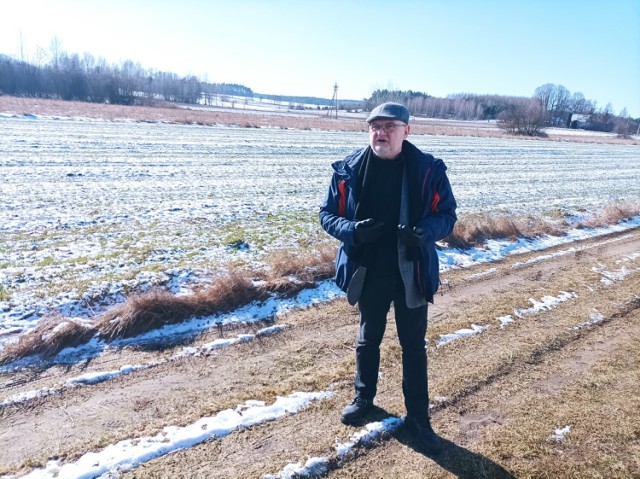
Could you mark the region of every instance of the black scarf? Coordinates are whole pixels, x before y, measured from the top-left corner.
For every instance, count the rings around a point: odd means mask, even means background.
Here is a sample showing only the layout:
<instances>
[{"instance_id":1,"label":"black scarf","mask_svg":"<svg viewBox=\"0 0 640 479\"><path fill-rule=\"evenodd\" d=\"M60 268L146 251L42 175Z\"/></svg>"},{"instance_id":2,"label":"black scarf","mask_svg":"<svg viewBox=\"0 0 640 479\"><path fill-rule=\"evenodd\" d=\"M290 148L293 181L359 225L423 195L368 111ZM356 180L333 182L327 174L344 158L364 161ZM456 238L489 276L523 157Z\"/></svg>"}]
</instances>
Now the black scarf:
<instances>
[{"instance_id":1,"label":"black scarf","mask_svg":"<svg viewBox=\"0 0 640 479\"><path fill-rule=\"evenodd\" d=\"M414 227L418 222L422 214L420 195L420 184L418 176L417 157L417 148L407 141L403 141L402 154L404 158L404 174L408 177L409 213L409 226ZM366 199L369 193L371 181L370 168L373 151L369 145L363 153L363 157L357 175L358 201L355 208L355 220L359 221L369 218ZM359 265L366 266L370 265L373 260L374 248L366 244L351 246L348 256ZM407 260L416 261L422 257L420 248L415 247L407 249Z\"/></svg>"},{"instance_id":2,"label":"black scarf","mask_svg":"<svg viewBox=\"0 0 640 479\"><path fill-rule=\"evenodd\" d=\"M404 141L402 147L402 153L405 157L405 173L408 179L409 213L409 226L412 228L417 225L423 214L422 207L423 202L421 197L420 184L420 180L418 172L418 149L411 143ZM422 257L422 252L420 247L407 247L407 259L410 261L419 261Z\"/></svg>"}]
</instances>

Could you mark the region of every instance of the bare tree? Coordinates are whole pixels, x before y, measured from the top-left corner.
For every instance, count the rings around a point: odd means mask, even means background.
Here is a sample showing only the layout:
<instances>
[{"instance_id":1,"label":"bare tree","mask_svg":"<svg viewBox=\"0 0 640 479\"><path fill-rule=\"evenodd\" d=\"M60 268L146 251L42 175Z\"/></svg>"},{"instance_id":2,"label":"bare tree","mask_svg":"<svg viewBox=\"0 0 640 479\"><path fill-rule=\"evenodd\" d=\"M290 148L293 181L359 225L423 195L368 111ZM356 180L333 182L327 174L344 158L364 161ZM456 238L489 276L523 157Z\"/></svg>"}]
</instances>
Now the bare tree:
<instances>
[{"instance_id":1,"label":"bare tree","mask_svg":"<svg viewBox=\"0 0 640 479\"><path fill-rule=\"evenodd\" d=\"M584 114L588 114L593 113L593 106L591 102L585 98L581 92L575 92L572 96L570 102L570 109L573 113Z\"/></svg>"},{"instance_id":2,"label":"bare tree","mask_svg":"<svg viewBox=\"0 0 640 479\"><path fill-rule=\"evenodd\" d=\"M60 40L57 36L53 36L50 42L49 49L51 56L51 65L56 71L59 67L59 63L62 52L62 45Z\"/></svg>"},{"instance_id":3,"label":"bare tree","mask_svg":"<svg viewBox=\"0 0 640 479\"><path fill-rule=\"evenodd\" d=\"M620 112L619 116L615 122L615 126L614 130L617 135L622 138L630 138L633 133L635 129L635 122L631 122L631 120L626 107L624 107Z\"/></svg>"},{"instance_id":4,"label":"bare tree","mask_svg":"<svg viewBox=\"0 0 640 479\"><path fill-rule=\"evenodd\" d=\"M19 38L18 40L19 44L20 58L21 62L25 63L27 60L25 57L25 44L22 31L21 29L19 32Z\"/></svg>"},{"instance_id":5,"label":"bare tree","mask_svg":"<svg viewBox=\"0 0 640 479\"><path fill-rule=\"evenodd\" d=\"M507 131L515 134L531 136L541 136L545 116L543 107L539 99L534 98L532 99L527 99L515 102L508 108L499 114L499 126Z\"/></svg>"},{"instance_id":6,"label":"bare tree","mask_svg":"<svg viewBox=\"0 0 640 479\"><path fill-rule=\"evenodd\" d=\"M552 116L551 119L552 123L556 126L566 124L571 113L570 111L571 95L568 89L561 85L557 85L554 92L553 104L550 111Z\"/></svg>"},{"instance_id":7,"label":"bare tree","mask_svg":"<svg viewBox=\"0 0 640 479\"><path fill-rule=\"evenodd\" d=\"M547 83L536 88L534 92L534 97L538 99L541 107L545 117L552 108L555 88L555 84Z\"/></svg>"}]
</instances>

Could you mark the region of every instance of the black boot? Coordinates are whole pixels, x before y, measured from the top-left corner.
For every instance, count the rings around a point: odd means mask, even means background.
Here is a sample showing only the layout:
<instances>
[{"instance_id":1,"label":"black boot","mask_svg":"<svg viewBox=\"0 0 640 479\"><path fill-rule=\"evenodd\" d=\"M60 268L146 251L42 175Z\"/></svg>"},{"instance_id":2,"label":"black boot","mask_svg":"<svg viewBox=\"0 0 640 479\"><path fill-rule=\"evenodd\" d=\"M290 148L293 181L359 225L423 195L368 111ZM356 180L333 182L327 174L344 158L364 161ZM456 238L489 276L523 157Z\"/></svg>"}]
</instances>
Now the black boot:
<instances>
[{"instance_id":1,"label":"black boot","mask_svg":"<svg viewBox=\"0 0 640 479\"><path fill-rule=\"evenodd\" d=\"M411 416L406 416L405 420L405 424L412 435L426 454L437 455L442 449L442 443L440 439L431 427L429 419L420 420Z\"/></svg>"},{"instance_id":2,"label":"black boot","mask_svg":"<svg viewBox=\"0 0 640 479\"><path fill-rule=\"evenodd\" d=\"M351 403L343 409L341 419L342 423L349 425L353 425L361 421L366 414L373 408L373 400L364 398L357 396Z\"/></svg>"}]
</instances>

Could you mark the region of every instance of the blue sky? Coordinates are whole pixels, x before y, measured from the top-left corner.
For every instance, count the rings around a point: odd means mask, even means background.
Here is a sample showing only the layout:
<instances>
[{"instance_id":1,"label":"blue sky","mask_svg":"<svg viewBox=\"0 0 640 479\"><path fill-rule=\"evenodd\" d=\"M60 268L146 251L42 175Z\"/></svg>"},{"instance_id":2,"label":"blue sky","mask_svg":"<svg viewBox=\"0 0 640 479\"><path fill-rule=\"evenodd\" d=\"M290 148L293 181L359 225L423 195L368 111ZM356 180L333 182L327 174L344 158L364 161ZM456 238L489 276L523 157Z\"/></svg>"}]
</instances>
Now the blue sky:
<instances>
[{"instance_id":1,"label":"blue sky","mask_svg":"<svg viewBox=\"0 0 640 479\"><path fill-rule=\"evenodd\" d=\"M0 0L0 53L33 59L38 46L47 53L55 35L66 53L90 53L113 64L129 58L147 68L197 76L212 82L241 83L260 93L332 97L334 83L339 84L339 98L362 99L378 88L409 89L437 96L466 92L470 93L532 96L535 88L546 83L561 84L573 93L580 92L603 108L610 101L616 114L625 107L633 117L640 117L640 0L540 0L534 1L356 0L180 0Z\"/></svg>"}]
</instances>

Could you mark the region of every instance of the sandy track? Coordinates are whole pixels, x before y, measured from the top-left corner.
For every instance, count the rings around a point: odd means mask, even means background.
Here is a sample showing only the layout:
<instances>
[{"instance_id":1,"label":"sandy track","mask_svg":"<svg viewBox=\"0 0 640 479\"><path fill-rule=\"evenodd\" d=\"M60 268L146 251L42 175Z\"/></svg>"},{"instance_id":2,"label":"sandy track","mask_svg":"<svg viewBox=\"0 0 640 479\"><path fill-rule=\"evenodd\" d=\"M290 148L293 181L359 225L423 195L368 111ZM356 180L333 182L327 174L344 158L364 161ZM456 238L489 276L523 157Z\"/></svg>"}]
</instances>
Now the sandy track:
<instances>
[{"instance_id":1,"label":"sandy track","mask_svg":"<svg viewBox=\"0 0 640 479\"><path fill-rule=\"evenodd\" d=\"M590 240L552 250L513 257L501 262L446 273L445 284L430 313L430 396L447 398L435 406L433 423L448 444L442 456L435 460L422 455L402 428L376 446L334 463L328 477L533 477L558 468L554 477L569 477L576 471L623 471L615 477L632 477L640 472L640 466L632 459L639 448L640 430L621 405L617 416L590 414L613 424L600 424L600 431L615 430L613 438L603 432L600 440L557 446L548 442L547 437L571 418L575 437L599 435L590 419L579 414L591 411L586 393L603 401L630 394L627 404L634 406L632 379L638 380L638 363L624 363L629 383L622 379L613 385L593 378L596 371L622 369L622 360L637 352L640 329L638 297L640 281L640 259L628 259L640 250L640 230ZM286 395L294 391L333 390L335 396L288 417L240 431L146 463L124 477L256 477L281 470L287 463L304 462L310 456L331 456L336 442L345 442L355 430L338 422L339 411L352 396L353 342L357 325L357 311L340 300L278 319L291 327L278 335L216 351L209 356L178 360L92 386L65 389L59 394L0 409L0 474L27 471L51 458L71 459L122 439L153 435L168 425L185 425L251 398L272 402L276 395ZM140 351L130 349L108 352L88 364L6 374L0 378L0 399L27 390L60 386L68 378L86 371L116 369L123 365L170 357L174 350ZM400 391L399 350L392 321L384 345L376 418L404 413ZM529 306L529 299L558 294L569 290L577 296L549 311L526 317L502 328L495 318ZM490 325L482 334L436 348L438 336L473 324ZM602 281L602 271L629 270L624 280L606 286ZM575 330L575 326L587 322L595 309L604 318L599 324ZM616 461L606 462L614 447ZM220 334L215 331L201 343Z\"/></svg>"}]
</instances>

